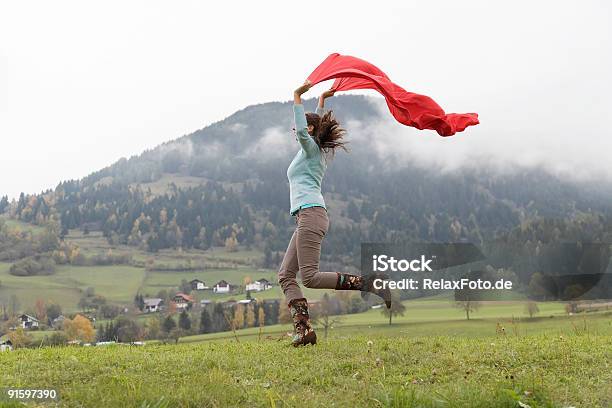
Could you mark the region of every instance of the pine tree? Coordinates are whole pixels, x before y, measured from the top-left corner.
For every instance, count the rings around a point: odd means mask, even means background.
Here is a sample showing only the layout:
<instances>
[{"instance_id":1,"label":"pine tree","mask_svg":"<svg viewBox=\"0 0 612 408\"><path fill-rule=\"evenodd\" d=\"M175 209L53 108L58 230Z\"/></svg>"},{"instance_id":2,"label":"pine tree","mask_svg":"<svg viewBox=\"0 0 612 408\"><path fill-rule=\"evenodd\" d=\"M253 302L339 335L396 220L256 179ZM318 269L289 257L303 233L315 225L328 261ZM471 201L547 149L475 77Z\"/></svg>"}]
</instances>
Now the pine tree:
<instances>
[{"instance_id":1,"label":"pine tree","mask_svg":"<svg viewBox=\"0 0 612 408\"><path fill-rule=\"evenodd\" d=\"M183 330L187 331L191 330L191 320L186 310L183 310L179 316L179 328Z\"/></svg>"},{"instance_id":2,"label":"pine tree","mask_svg":"<svg viewBox=\"0 0 612 408\"><path fill-rule=\"evenodd\" d=\"M107 332L108 324L106 325L100 325L100 327L97 331L96 335L96 339L98 342L105 341L106 341Z\"/></svg>"},{"instance_id":3,"label":"pine tree","mask_svg":"<svg viewBox=\"0 0 612 408\"><path fill-rule=\"evenodd\" d=\"M212 331L211 322L210 316L207 310L204 308L201 313L200 316L199 333L209 333Z\"/></svg>"},{"instance_id":4,"label":"pine tree","mask_svg":"<svg viewBox=\"0 0 612 408\"><path fill-rule=\"evenodd\" d=\"M176 323L171 315L168 315L165 319L162 326L164 332L169 333L174 329L176 328Z\"/></svg>"}]
</instances>

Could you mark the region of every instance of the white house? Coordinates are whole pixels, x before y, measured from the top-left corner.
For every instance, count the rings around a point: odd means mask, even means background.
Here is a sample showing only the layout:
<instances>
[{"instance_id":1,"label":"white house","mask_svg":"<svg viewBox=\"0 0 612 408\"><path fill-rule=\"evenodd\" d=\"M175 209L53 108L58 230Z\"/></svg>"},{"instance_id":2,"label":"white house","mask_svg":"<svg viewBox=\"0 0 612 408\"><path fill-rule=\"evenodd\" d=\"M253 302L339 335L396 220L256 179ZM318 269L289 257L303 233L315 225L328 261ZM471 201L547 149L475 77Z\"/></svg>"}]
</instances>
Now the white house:
<instances>
[{"instance_id":1,"label":"white house","mask_svg":"<svg viewBox=\"0 0 612 408\"><path fill-rule=\"evenodd\" d=\"M270 282L268 280L264 279L260 279L256 281L246 285L246 291L252 291L259 292L267 290L271 288L272 286Z\"/></svg>"},{"instance_id":2,"label":"white house","mask_svg":"<svg viewBox=\"0 0 612 408\"><path fill-rule=\"evenodd\" d=\"M198 279L194 279L190 281L191 286L193 290L205 290L210 288L207 286L206 286L205 282Z\"/></svg>"},{"instance_id":3,"label":"white house","mask_svg":"<svg viewBox=\"0 0 612 408\"><path fill-rule=\"evenodd\" d=\"M149 313L159 312L162 309L163 305L163 299L159 298L145 298L144 301L144 312Z\"/></svg>"},{"instance_id":4,"label":"white house","mask_svg":"<svg viewBox=\"0 0 612 408\"><path fill-rule=\"evenodd\" d=\"M229 293L231 290L231 285L227 282L224 280L220 280L213 288L213 292L216 293Z\"/></svg>"},{"instance_id":5,"label":"white house","mask_svg":"<svg viewBox=\"0 0 612 408\"><path fill-rule=\"evenodd\" d=\"M19 323L23 329L29 329L38 328L39 326L39 320L36 318L32 316L25 314L23 314L19 316Z\"/></svg>"},{"instance_id":6,"label":"white house","mask_svg":"<svg viewBox=\"0 0 612 408\"><path fill-rule=\"evenodd\" d=\"M8 351L12 351L13 347L12 346L12 342L9 340L2 340L4 341L0 341L0 352Z\"/></svg>"}]
</instances>

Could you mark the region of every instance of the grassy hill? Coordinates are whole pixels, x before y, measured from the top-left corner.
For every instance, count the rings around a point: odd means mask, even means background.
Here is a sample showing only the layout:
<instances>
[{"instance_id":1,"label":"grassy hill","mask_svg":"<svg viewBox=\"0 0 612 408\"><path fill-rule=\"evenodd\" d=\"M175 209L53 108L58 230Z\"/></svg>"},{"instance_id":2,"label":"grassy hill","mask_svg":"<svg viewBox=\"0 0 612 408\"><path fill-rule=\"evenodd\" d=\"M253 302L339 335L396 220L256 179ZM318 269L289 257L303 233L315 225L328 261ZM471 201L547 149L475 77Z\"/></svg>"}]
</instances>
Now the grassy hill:
<instances>
[{"instance_id":1,"label":"grassy hill","mask_svg":"<svg viewBox=\"0 0 612 408\"><path fill-rule=\"evenodd\" d=\"M2 386L58 389L60 397L57 407L227 407L231 406L308 407L518 407L520 402L531 407L607 407L612 403L612 371L610 365L612 346L609 336L587 334L562 336L536 335L526 337L470 338L443 335L431 337L386 337L375 333L330 339L310 347L295 349L279 341L208 343L136 347L126 346L26 349L0 354L0 382ZM17 406L0 403L0 407Z\"/></svg>"}]
</instances>

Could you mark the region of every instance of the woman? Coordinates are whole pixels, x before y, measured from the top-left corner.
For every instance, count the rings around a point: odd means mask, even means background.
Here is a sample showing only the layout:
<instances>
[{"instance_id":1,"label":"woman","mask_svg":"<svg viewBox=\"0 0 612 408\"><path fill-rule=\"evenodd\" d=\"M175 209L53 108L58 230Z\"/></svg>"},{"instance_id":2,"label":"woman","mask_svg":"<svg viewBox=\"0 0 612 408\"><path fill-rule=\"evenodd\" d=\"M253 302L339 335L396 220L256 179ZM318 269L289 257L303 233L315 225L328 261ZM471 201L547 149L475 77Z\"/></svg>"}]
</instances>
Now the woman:
<instances>
[{"instance_id":1,"label":"woman","mask_svg":"<svg viewBox=\"0 0 612 408\"><path fill-rule=\"evenodd\" d=\"M279 271L279 283L287 299L294 325L294 336L291 343L296 346L316 343L316 335L309 320L308 305L295 278L299 270L303 285L310 288L345 290L354 290L374 293L382 297L390 308L390 294L388 290L376 290L373 286L373 277L364 277L342 273L319 271L319 263L322 240L328 230L329 222L325 203L321 191L321 184L326 168L326 156L333 155L337 148L345 148L343 139L345 132L334 117L331 111L324 113L324 100L334 95L334 90L325 91L320 97L316 113L305 113L300 96L312 87L308 80L294 92L294 111L296 136L301 148L292 161L287 171L290 187L291 215L295 216L297 226L290 241Z\"/></svg>"}]
</instances>

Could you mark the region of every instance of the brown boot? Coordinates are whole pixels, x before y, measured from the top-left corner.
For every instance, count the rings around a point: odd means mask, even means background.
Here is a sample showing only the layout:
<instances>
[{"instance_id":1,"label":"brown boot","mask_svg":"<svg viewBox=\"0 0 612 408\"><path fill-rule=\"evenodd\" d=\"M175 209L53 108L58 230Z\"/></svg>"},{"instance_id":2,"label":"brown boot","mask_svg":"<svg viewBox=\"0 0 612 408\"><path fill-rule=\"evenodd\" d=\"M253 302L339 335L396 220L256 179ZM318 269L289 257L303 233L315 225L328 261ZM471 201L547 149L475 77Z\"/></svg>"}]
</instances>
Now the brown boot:
<instances>
[{"instance_id":1,"label":"brown boot","mask_svg":"<svg viewBox=\"0 0 612 408\"><path fill-rule=\"evenodd\" d=\"M309 344L316 344L316 334L309 320L308 305L306 299L296 299L290 302L289 306L294 325L294 335L292 341L292 345L296 347Z\"/></svg>"},{"instance_id":2,"label":"brown boot","mask_svg":"<svg viewBox=\"0 0 612 408\"><path fill-rule=\"evenodd\" d=\"M338 273L338 279L336 287L336 290L360 290L363 296L368 293L372 293L382 298L384 301L387 308L391 308L391 293L389 289L385 287L384 289L376 289L374 286L374 280L379 279L385 280L386 277L379 275L360 276L348 274Z\"/></svg>"}]
</instances>

